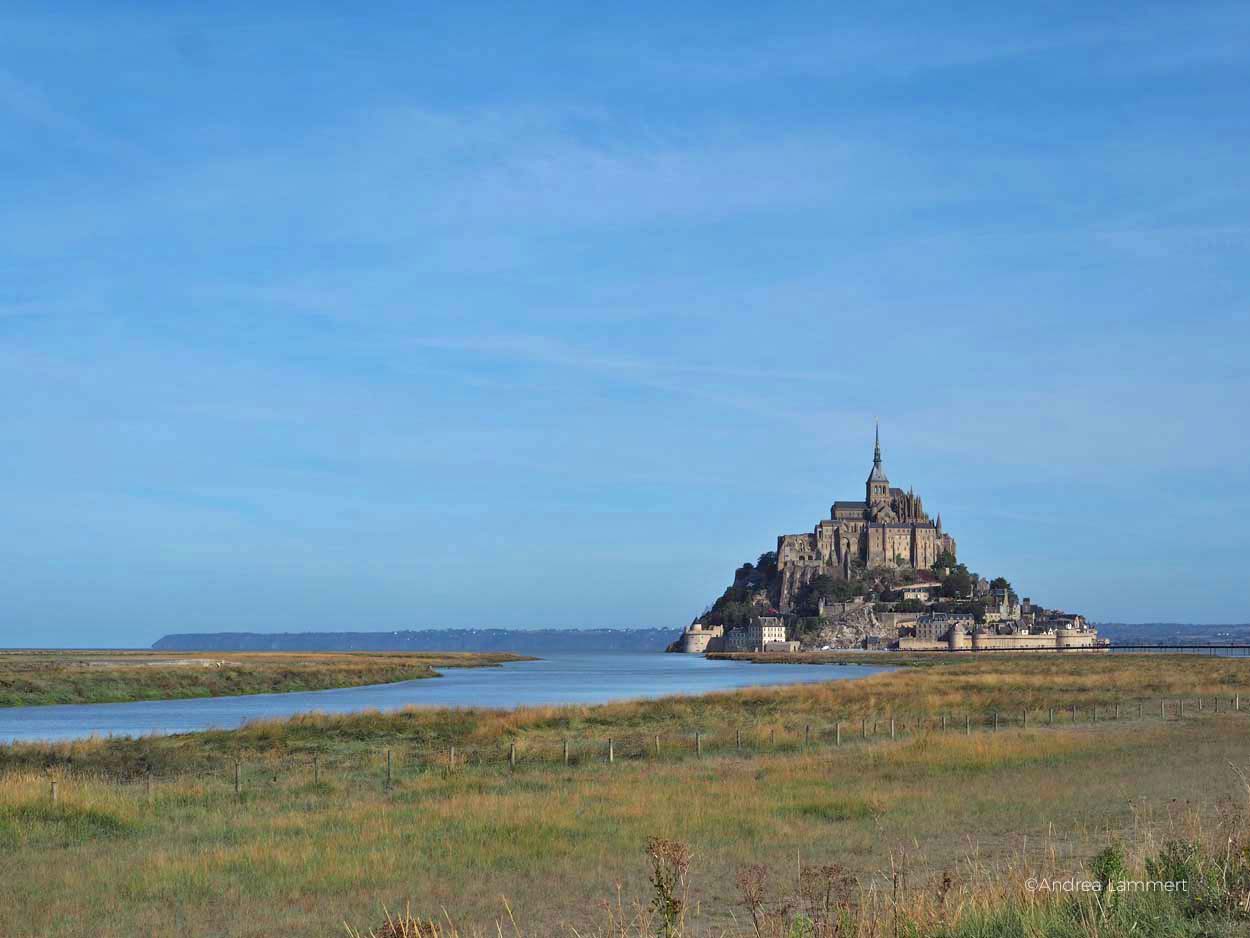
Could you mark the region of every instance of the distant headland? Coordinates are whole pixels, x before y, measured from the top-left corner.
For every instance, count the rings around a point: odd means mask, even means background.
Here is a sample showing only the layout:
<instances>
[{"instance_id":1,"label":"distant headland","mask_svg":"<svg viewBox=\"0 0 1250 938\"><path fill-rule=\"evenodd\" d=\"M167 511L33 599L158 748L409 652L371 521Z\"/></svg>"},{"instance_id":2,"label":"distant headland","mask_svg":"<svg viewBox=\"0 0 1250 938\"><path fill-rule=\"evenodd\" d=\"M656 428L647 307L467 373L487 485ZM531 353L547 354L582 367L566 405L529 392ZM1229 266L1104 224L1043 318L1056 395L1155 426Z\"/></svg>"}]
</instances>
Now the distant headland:
<instances>
[{"instance_id":1,"label":"distant headland","mask_svg":"<svg viewBox=\"0 0 1250 938\"><path fill-rule=\"evenodd\" d=\"M674 629L508 629L489 628L485 629L442 629L375 632L320 632L274 633L237 632L169 634L153 644L152 649L170 651L416 651L513 652L518 654L585 653L632 653L662 651L672 639Z\"/></svg>"},{"instance_id":2,"label":"distant headland","mask_svg":"<svg viewBox=\"0 0 1250 938\"><path fill-rule=\"evenodd\" d=\"M918 493L891 486L884 467L878 429L864 499L834 501L828 518L818 522L812 533L779 535L776 548L737 569L732 586L689 626L669 650L696 653L707 651L792 651L831 648L895 649L912 651L1043 650L1101 647L1097 634L1081 615L1042 607L1027 597L1019 598L1007 578L984 579L957 560L955 538L944 530L940 513L931 520Z\"/></svg>"}]
</instances>

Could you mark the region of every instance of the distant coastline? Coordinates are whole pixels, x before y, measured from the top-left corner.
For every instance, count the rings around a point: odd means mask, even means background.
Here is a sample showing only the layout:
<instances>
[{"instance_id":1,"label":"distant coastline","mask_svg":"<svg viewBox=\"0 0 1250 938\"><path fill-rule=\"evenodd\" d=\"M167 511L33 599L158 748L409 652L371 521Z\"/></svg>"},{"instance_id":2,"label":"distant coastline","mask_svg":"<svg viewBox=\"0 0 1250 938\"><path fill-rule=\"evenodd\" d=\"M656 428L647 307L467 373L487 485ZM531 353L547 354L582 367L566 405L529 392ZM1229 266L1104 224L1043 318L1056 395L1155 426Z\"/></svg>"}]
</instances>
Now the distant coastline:
<instances>
[{"instance_id":1,"label":"distant coastline","mask_svg":"<svg viewBox=\"0 0 1250 938\"><path fill-rule=\"evenodd\" d=\"M1151 622L1143 623L1100 622L1095 624L1100 634L1113 643L1141 643L1146 644L1244 642L1250 642L1250 623L1209 625L1203 624Z\"/></svg>"},{"instance_id":2,"label":"distant coastline","mask_svg":"<svg viewBox=\"0 0 1250 938\"><path fill-rule=\"evenodd\" d=\"M177 633L164 636L151 646L159 651L372 651L507 652L519 654L586 653L629 653L662 652L680 631L672 628L647 628L643 629L441 629L376 632L312 632L278 633L234 632L208 633Z\"/></svg>"}]
</instances>

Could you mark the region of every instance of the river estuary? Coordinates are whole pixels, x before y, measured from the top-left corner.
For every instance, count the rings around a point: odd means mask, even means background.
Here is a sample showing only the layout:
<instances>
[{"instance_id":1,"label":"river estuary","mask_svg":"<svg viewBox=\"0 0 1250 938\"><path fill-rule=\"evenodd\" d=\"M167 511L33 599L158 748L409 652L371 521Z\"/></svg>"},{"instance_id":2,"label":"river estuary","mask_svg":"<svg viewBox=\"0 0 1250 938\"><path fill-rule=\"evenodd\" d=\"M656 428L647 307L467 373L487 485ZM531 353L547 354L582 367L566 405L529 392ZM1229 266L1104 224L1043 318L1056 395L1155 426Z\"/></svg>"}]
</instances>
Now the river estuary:
<instances>
[{"instance_id":1,"label":"river estuary","mask_svg":"<svg viewBox=\"0 0 1250 938\"><path fill-rule=\"evenodd\" d=\"M73 739L99 735L131 736L235 728L251 720L288 717L303 712L346 713L372 709L387 710L409 706L515 708L525 706L596 703L730 690L753 686L809 683L862 678L891 669L871 666L772 664L706 660L699 655L653 654L552 655L537 661L509 663L496 668L444 669L441 677L388 684L309 692L106 704L60 705L0 709L0 742Z\"/></svg>"}]
</instances>

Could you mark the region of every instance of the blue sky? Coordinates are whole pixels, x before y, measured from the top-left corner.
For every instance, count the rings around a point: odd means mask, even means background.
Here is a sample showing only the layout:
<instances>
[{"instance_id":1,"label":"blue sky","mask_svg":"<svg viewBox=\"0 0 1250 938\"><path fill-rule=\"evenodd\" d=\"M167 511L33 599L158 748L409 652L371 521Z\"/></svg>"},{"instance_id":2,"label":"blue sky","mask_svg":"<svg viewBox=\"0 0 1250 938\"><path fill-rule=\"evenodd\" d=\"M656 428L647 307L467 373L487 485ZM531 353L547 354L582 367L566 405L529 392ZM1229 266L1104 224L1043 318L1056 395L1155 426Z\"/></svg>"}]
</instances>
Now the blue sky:
<instances>
[{"instance_id":1,"label":"blue sky","mask_svg":"<svg viewBox=\"0 0 1250 938\"><path fill-rule=\"evenodd\" d=\"M968 4L955 13L929 4L785 5L375 5L366 17L327 4L122 4L5 6L0 15L0 499L0 645L135 645L172 631L683 625L723 589L734 567L825 516L833 499L861 496L878 414L890 480L918 490L959 540L961 559L1040 601L1105 620L1248 622L1250 341L1250 8L1239 4Z\"/></svg>"}]
</instances>

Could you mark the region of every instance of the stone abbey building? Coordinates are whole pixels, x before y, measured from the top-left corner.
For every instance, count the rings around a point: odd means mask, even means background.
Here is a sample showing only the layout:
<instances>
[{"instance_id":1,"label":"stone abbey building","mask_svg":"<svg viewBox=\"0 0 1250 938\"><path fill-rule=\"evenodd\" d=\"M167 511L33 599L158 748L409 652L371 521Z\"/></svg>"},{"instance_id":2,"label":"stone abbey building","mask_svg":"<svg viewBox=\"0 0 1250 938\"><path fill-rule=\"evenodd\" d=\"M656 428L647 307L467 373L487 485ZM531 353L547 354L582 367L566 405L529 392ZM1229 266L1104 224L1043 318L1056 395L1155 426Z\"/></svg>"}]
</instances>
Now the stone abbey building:
<instances>
[{"instance_id":1,"label":"stone abbey building","mask_svg":"<svg viewBox=\"0 0 1250 938\"><path fill-rule=\"evenodd\" d=\"M777 567L780 578L780 612L788 613L799 590L817 576L827 574L850 579L852 568L881 566L889 564L917 569L929 569L943 551L956 554L955 539L943 532L940 513L933 522L925 512L921 498L913 492L891 487L882 463L878 429L874 449L873 467L866 481L866 492L863 500L833 502L829 519L821 520L810 534L779 535L777 546Z\"/></svg>"}]
</instances>

